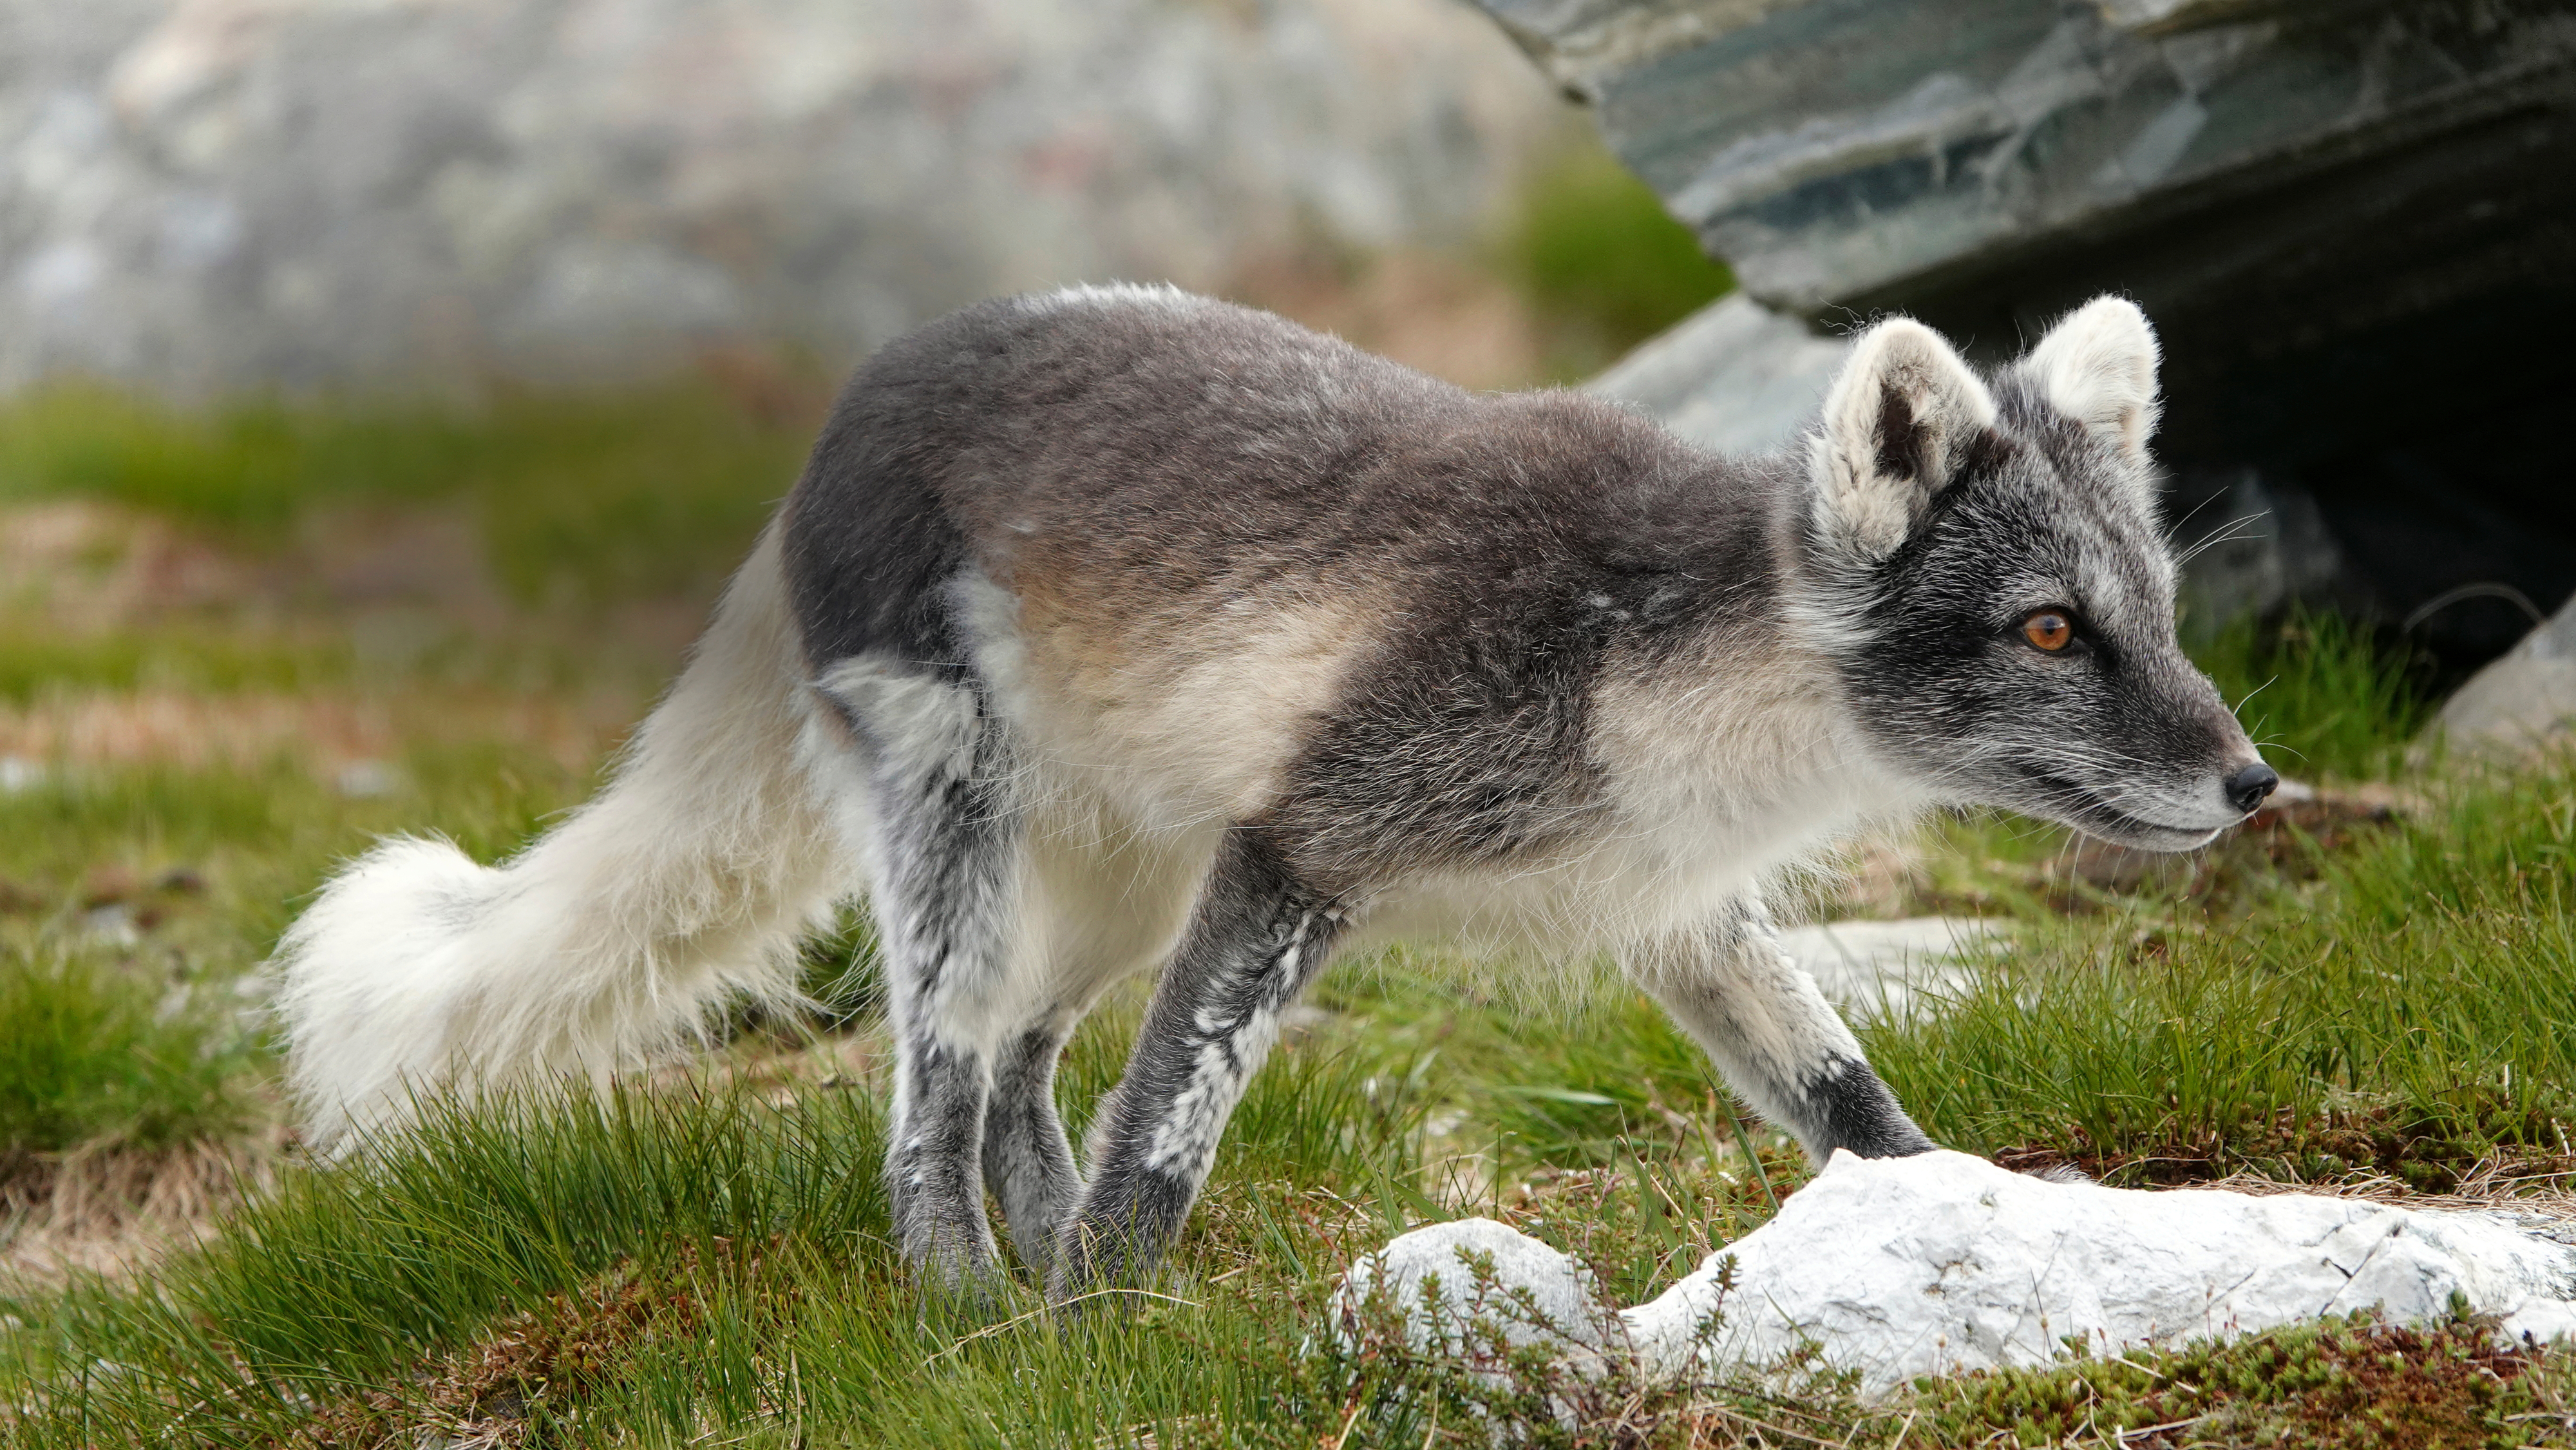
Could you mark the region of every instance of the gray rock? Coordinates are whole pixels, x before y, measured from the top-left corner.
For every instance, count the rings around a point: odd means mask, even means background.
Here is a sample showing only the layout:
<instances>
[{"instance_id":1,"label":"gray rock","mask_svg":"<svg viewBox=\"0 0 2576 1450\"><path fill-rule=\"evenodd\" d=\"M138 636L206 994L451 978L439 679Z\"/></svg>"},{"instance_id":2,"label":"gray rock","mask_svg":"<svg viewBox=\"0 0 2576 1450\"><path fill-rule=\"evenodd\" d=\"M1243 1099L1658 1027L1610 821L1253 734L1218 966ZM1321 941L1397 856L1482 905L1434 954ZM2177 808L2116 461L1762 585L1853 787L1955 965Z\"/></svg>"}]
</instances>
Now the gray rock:
<instances>
[{"instance_id":1,"label":"gray rock","mask_svg":"<svg viewBox=\"0 0 2576 1450\"><path fill-rule=\"evenodd\" d=\"M2153 0L2067 5L2051 0L1779 0L1478 0L1563 87L1595 104L1610 142L1764 301L1801 313L1905 283L2012 243L2136 225L2148 199L2183 195L2214 182L2303 177L2357 148L2393 149L2434 134L2462 133L2559 90L2576 58L2576 31L2563 4L2507 4L2474 22L2442 10L2336 6L2322 0L2263 7Z\"/></svg>"},{"instance_id":2,"label":"gray rock","mask_svg":"<svg viewBox=\"0 0 2576 1450\"><path fill-rule=\"evenodd\" d=\"M1076 280L1165 277L1204 287L1317 236L1354 247L1463 237L1481 225L1532 149L1554 136L1561 107L1490 25L1443 0L1297 0L1243 7L1156 0L730 0L0 0L0 389L70 370L197 392L271 384L468 383L493 374L592 380L656 372L715 346L793 344L842 362L930 316L985 295Z\"/></svg>"},{"instance_id":3,"label":"gray rock","mask_svg":"<svg viewBox=\"0 0 2576 1450\"><path fill-rule=\"evenodd\" d=\"M2257 1196L2217 1190L2132 1191L2018 1175L1964 1154L1938 1152L1901 1160L1863 1160L1841 1153L1768 1224L1720 1251L1659 1298L1620 1314L1626 1343L1654 1374L1763 1370L1812 1340L1828 1364L1859 1373L1865 1393L1884 1394L1923 1374L2049 1362L2076 1336L2097 1352L2247 1333L2374 1307L2395 1323L2444 1320L2457 1300L2498 1318L2501 1342L2546 1341L2576 1333L2576 1253L2542 1223L2502 1214L2417 1211L2359 1200L2305 1195ZM1428 1266L1461 1243L1491 1251L1502 1280L1570 1301L1581 1283L1563 1255L1494 1223L1473 1220L1405 1234L1405 1263Z\"/></svg>"},{"instance_id":4,"label":"gray rock","mask_svg":"<svg viewBox=\"0 0 2576 1450\"><path fill-rule=\"evenodd\" d=\"M1792 397L1828 369L1833 336L1888 310L1921 317L1986 362L2010 357L2061 313L2106 290L2140 301L2165 342L2166 411L2158 449L2173 473L2173 517L2240 526L2193 571L2195 621L2304 602L2401 621L2467 585L2500 585L2552 607L2576 590L2576 502L2555 486L2557 419L2576 376L2558 338L2576 317L2576 0L2407 5L2203 0L1477 0L1566 91L1592 102L1608 143L1739 276L1751 300L1685 328L1608 390L1642 397L1684 432L1729 444L1776 441L1798 424ZM2457 669L2507 650L2524 626L2491 596L2422 619L2409 636ZM1686 398L1665 367L1730 316L1745 338L1694 353L1711 382Z\"/></svg>"},{"instance_id":5,"label":"gray rock","mask_svg":"<svg viewBox=\"0 0 2576 1450\"><path fill-rule=\"evenodd\" d=\"M2273 615L2299 599L2314 605L2338 601L2346 562L2313 497L2303 490L2268 482L2252 468L2237 468L2213 478L2196 478L2175 493L2172 511L2179 516L2176 541L2185 557L2178 603L2187 636L2204 638L2242 614Z\"/></svg>"},{"instance_id":6,"label":"gray rock","mask_svg":"<svg viewBox=\"0 0 2576 1450\"><path fill-rule=\"evenodd\" d=\"M2428 730L2455 750L2470 754L2505 753L2529 750L2576 728L2576 601L2572 601L2505 655L2489 664L2452 695Z\"/></svg>"},{"instance_id":7,"label":"gray rock","mask_svg":"<svg viewBox=\"0 0 2576 1450\"><path fill-rule=\"evenodd\" d=\"M1801 321L1776 313L1740 293L1718 301L1640 347L1585 386L1587 391L1641 406L1673 430L1705 446L1731 454L1763 453L1787 446L1821 406L1824 392L1849 349L1846 339L1816 336Z\"/></svg>"}]
</instances>

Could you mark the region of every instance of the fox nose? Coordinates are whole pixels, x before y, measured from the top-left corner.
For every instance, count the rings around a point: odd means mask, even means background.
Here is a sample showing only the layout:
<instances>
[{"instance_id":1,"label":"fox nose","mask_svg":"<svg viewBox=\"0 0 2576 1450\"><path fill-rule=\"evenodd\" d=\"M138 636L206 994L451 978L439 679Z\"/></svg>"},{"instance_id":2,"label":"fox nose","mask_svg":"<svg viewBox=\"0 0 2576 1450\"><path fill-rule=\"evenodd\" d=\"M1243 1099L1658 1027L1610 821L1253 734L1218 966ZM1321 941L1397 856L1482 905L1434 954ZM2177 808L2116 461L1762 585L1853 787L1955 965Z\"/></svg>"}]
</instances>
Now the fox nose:
<instances>
[{"instance_id":1,"label":"fox nose","mask_svg":"<svg viewBox=\"0 0 2576 1450\"><path fill-rule=\"evenodd\" d=\"M2280 778L2274 769L2258 761L2239 770L2224 782L2222 788L2228 800L2240 811L2249 814L2257 810L2280 783Z\"/></svg>"}]
</instances>

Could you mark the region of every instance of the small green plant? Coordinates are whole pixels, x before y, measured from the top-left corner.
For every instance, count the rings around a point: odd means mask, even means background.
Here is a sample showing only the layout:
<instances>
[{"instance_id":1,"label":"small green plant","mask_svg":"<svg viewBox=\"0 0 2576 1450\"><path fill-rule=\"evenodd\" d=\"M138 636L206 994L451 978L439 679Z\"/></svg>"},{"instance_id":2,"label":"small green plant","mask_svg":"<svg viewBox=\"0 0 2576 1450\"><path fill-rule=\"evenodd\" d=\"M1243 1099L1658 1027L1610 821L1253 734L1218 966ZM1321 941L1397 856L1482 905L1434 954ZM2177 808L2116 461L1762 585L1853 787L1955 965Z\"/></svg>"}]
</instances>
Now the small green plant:
<instances>
[{"instance_id":1,"label":"small green plant","mask_svg":"<svg viewBox=\"0 0 2576 1450\"><path fill-rule=\"evenodd\" d=\"M2567 1442L2564 1391L2549 1383L2557 1366L2539 1352L2498 1348L2492 1321L2473 1318L2462 1305L2448 1323L2418 1327L2387 1326L2367 1311L2234 1340L2200 1340L2173 1350L2094 1355L2077 1341L2072 1356L2053 1365L1918 1380L1913 1405L1925 1443L2042 1445L2105 1443L2180 1446L2280 1446L2287 1450L2465 1450Z\"/></svg>"}]
</instances>

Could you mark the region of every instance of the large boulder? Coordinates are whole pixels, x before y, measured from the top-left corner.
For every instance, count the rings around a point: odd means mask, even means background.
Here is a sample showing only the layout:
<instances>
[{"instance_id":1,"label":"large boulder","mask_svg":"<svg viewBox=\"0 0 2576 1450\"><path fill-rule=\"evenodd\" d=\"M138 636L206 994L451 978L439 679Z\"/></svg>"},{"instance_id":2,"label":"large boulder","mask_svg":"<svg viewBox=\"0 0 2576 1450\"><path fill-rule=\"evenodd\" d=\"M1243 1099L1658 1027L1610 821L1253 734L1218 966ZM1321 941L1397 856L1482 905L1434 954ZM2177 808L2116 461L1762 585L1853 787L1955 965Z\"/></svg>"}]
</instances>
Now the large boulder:
<instances>
[{"instance_id":1,"label":"large boulder","mask_svg":"<svg viewBox=\"0 0 2576 1450\"><path fill-rule=\"evenodd\" d=\"M1773 380L1806 378L1836 336L1883 308L1920 315L1989 359L2009 356L2059 313L2104 290L2139 299L2166 341L2168 405L2161 440L2185 543L2219 542L2196 579L2200 616L2303 598L2415 622L2415 633L2462 669L2510 647L2527 623L2494 584L2550 606L2576 590L2576 492L2563 487L2561 412L2576 383L2576 356L2560 340L2576 322L2576 0L2416 5L2170 0L1478 0L1564 89L1594 106L1607 141L1737 273L1749 297L1674 340L1733 338L1696 397L1661 390L1675 425L1715 440L1783 435Z\"/></svg>"},{"instance_id":2,"label":"large boulder","mask_svg":"<svg viewBox=\"0 0 2576 1450\"><path fill-rule=\"evenodd\" d=\"M1725 1248L1652 1302L1616 1313L1617 1329L1568 1339L1575 1364L1624 1342L1651 1371L1667 1374L1764 1368L1815 1342L1827 1364L1859 1373L1865 1393L1882 1394L1924 1374L2047 1363L2078 1338L2095 1353L2244 1333L2370 1308L2402 1324L2447 1319L2458 1304L2498 1318L2498 1339L2518 1343L2576 1334L2576 1233L2566 1223L2500 1214L2412 1210L2357 1199L2202 1190L2126 1190L2022 1176L1961 1153L1937 1152L1895 1161L1837 1156L1766 1225ZM1394 1300L1418 1349L1440 1354L1455 1334L1442 1314L1506 1301L1511 1286L1526 1281L1552 1305L1552 1322L1592 1322L1568 1297L1587 1283L1555 1250L1487 1220L1423 1227L1396 1239L1381 1256L1414 1286L1436 1271L1445 1297ZM1356 1269L1345 1296L1364 1296L1376 1269ZM1480 1256L1489 1256L1495 1284L1475 1286Z\"/></svg>"},{"instance_id":3,"label":"large boulder","mask_svg":"<svg viewBox=\"0 0 2576 1450\"><path fill-rule=\"evenodd\" d=\"M496 374L596 381L664 369L713 347L791 345L839 364L931 316L982 296L1069 281L1165 277L1207 288L1289 249L1447 240L1471 233L1514 182L1528 149L1554 139L1562 107L1491 26L1448 0L1296 0L1246 6L1131 0L0 0L0 390L69 371L193 392L287 384L457 383Z\"/></svg>"}]
</instances>

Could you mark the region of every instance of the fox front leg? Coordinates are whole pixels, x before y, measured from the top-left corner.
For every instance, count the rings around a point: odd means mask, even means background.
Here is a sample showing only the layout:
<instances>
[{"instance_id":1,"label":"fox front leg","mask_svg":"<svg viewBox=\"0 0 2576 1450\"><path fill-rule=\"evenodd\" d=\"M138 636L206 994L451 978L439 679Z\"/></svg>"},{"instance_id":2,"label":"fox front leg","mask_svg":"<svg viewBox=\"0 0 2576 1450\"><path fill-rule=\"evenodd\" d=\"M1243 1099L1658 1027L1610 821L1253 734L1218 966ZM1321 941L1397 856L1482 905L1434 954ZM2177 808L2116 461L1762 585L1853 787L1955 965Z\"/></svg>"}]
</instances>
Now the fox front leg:
<instances>
[{"instance_id":1,"label":"fox front leg","mask_svg":"<svg viewBox=\"0 0 2576 1450\"><path fill-rule=\"evenodd\" d=\"M1326 963L1345 922L1341 908L1298 883L1261 836L1238 831L1221 847L1178 950L1159 982L1125 1074L1102 1109L1092 1140L1092 1172L1080 1206L1061 1232L1049 1288L1059 1303L1101 1287L1131 1283L1149 1270L1179 1231L1209 1171L1226 1122L1276 1039L1281 1015Z\"/></svg>"},{"instance_id":2,"label":"fox front leg","mask_svg":"<svg viewBox=\"0 0 2576 1450\"><path fill-rule=\"evenodd\" d=\"M1793 1131L1820 1164L1839 1147L1863 1157L1901 1157L1932 1150L1937 1146L1909 1117L1867 1061L1855 1037L1809 975L1789 957L1760 902L1747 897L1722 919L1640 943L1622 956L1627 970L1705 1050L1730 1085L1767 1119Z\"/></svg>"}]
</instances>

